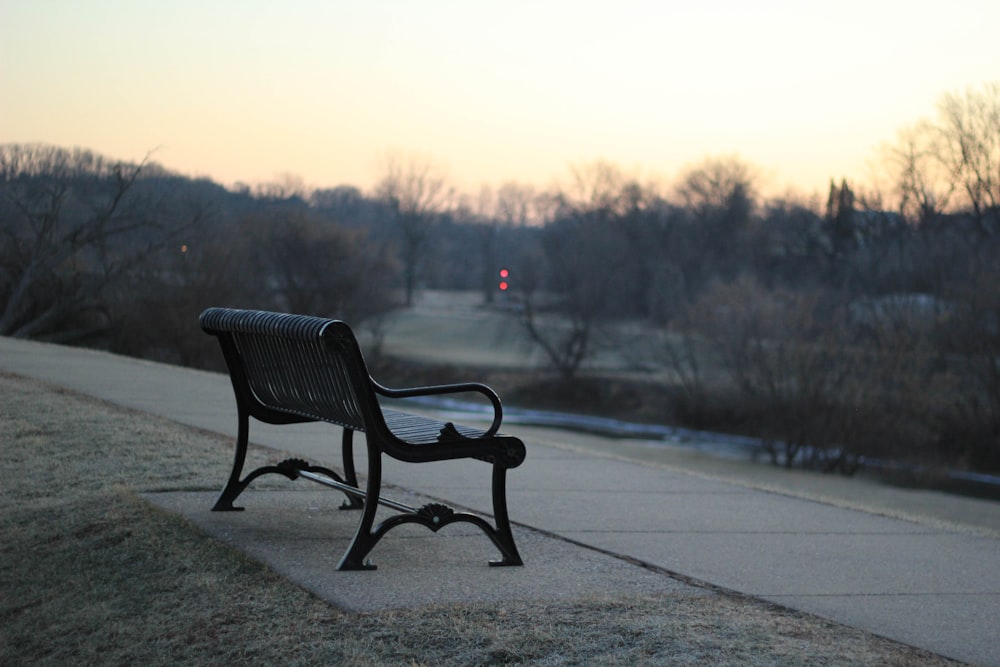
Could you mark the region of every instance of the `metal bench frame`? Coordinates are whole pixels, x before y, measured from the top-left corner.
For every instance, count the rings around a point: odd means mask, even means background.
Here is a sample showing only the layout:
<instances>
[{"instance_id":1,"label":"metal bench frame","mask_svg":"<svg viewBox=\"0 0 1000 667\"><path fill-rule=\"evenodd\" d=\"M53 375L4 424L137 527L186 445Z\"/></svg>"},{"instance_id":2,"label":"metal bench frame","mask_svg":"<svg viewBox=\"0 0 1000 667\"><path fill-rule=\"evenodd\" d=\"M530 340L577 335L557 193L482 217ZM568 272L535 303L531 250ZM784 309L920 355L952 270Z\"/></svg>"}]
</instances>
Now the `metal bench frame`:
<instances>
[{"instance_id":1,"label":"metal bench frame","mask_svg":"<svg viewBox=\"0 0 1000 667\"><path fill-rule=\"evenodd\" d=\"M240 511L232 504L257 476L279 473L291 480L303 477L344 492L347 498L341 508L363 510L356 532L339 563L338 570L376 569L365 557L389 530L405 523L418 523L435 532L452 523L465 522L478 526L501 552L502 558L490 565L522 565L512 534L506 502L506 471L523 463L526 453L522 440L498 434L503 412L498 395L485 384L467 383L399 389L386 388L371 378L354 334L345 322L323 318L250 310L209 308L200 315L202 330L218 338L229 372L237 402L238 428L233 468L213 511ZM492 498L494 525L480 516L433 502L417 509L381 496L381 455L416 463L472 458L492 463ZM342 427L343 476L330 469L295 458L255 469L242 477L248 444L250 416L267 424L288 424L323 421ZM487 397L495 409L491 426L484 431L382 407L378 397L399 398L444 394L475 391ZM369 460L365 488L360 488L353 458L353 432L364 432ZM375 525L376 512L380 504L400 512Z\"/></svg>"}]
</instances>

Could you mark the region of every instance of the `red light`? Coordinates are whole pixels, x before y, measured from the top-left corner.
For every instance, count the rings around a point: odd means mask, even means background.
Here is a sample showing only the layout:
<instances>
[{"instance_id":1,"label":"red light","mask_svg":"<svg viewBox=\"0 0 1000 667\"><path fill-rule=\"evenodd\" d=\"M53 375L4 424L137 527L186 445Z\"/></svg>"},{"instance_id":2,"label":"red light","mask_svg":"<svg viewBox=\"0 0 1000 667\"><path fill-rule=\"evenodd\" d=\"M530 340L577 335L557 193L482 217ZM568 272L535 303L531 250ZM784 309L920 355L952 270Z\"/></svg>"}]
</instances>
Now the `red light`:
<instances>
[{"instance_id":1,"label":"red light","mask_svg":"<svg viewBox=\"0 0 1000 667\"><path fill-rule=\"evenodd\" d=\"M508 283L505 281L501 281L499 284L499 289L502 291L506 291L509 287Z\"/></svg>"},{"instance_id":2,"label":"red light","mask_svg":"<svg viewBox=\"0 0 1000 667\"><path fill-rule=\"evenodd\" d=\"M501 278L506 278L509 276L509 272L506 268L502 268L501 270L500 268L499 274Z\"/></svg>"}]
</instances>

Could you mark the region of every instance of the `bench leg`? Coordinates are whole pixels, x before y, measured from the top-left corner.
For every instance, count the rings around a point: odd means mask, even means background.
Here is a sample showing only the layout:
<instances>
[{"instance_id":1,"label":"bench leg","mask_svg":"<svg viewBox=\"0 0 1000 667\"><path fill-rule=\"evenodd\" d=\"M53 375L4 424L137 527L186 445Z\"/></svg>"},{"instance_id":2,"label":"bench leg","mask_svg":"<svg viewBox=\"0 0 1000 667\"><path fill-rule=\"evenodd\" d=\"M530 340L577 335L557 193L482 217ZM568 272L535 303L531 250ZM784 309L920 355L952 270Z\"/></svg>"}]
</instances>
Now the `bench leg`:
<instances>
[{"instance_id":1,"label":"bench leg","mask_svg":"<svg viewBox=\"0 0 1000 667\"><path fill-rule=\"evenodd\" d=\"M502 466L498 463L494 463L492 484L493 506L496 529L495 535L487 532L504 557L498 561L490 561L490 566L522 566L523 562L516 548L510 524L506 500L506 476L507 468Z\"/></svg>"},{"instance_id":2,"label":"bench leg","mask_svg":"<svg viewBox=\"0 0 1000 667\"><path fill-rule=\"evenodd\" d=\"M358 481L354 462L353 451L353 429L343 429L342 444L342 453L345 483L358 488ZM340 509L345 510L362 509L365 503L361 497L345 493L347 499L341 504Z\"/></svg>"},{"instance_id":3,"label":"bench leg","mask_svg":"<svg viewBox=\"0 0 1000 667\"><path fill-rule=\"evenodd\" d=\"M369 443L368 448L368 469L366 491L366 496L363 503L363 512L353 539L337 566L338 570L373 570L377 567L369 561L366 561L366 557L383 534L374 535L372 530L379 504L381 481L381 453Z\"/></svg>"},{"instance_id":4,"label":"bench leg","mask_svg":"<svg viewBox=\"0 0 1000 667\"><path fill-rule=\"evenodd\" d=\"M233 464L229 477L224 488L211 511L243 511L244 508L234 506L233 502L257 477L267 474L280 474L290 480L298 479L300 471L315 472L320 473L334 480L357 487L358 483L353 463L351 437L352 431L344 431L345 462L350 460L350 467L345 471L348 479L343 479L334 471L321 466L313 466L300 459L289 459L274 465L263 466L251 472L241 479L248 449L249 416L246 412L238 410L238 432ZM343 509L356 509L363 507L363 501L357 497L345 492L348 499L342 506Z\"/></svg>"},{"instance_id":5,"label":"bench leg","mask_svg":"<svg viewBox=\"0 0 1000 667\"><path fill-rule=\"evenodd\" d=\"M233 465L228 481L212 509L214 511L243 511L242 507L234 507L233 502L246 487L246 483L241 483L240 478L245 462L248 443L249 417L244 410L238 409L238 432Z\"/></svg>"},{"instance_id":6,"label":"bench leg","mask_svg":"<svg viewBox=\"0 0 1000 667\"><path fill-rule=\"evenodd\" d=\"M518 552L511 529L506 502L506 467L498 463L493 463L492 491L495 526L476 514L457 512L446 506L438 503L431 503L419 509L407 508L389 503L397 509L409 509L402 514L390 517L376 526L375 519L380 498L381 474L381 455L377 448L369 447L369 470L362 517L357 528L354 538L337 566L337 570L373 570L377 567L366 558L375 546L391 529L404 523L418 523L436 532L445 526L457 522L467 522L478 526L501 552L502 559L489 562L490 566L522 566L523 562Z\"/></svg>"}]
</instances>

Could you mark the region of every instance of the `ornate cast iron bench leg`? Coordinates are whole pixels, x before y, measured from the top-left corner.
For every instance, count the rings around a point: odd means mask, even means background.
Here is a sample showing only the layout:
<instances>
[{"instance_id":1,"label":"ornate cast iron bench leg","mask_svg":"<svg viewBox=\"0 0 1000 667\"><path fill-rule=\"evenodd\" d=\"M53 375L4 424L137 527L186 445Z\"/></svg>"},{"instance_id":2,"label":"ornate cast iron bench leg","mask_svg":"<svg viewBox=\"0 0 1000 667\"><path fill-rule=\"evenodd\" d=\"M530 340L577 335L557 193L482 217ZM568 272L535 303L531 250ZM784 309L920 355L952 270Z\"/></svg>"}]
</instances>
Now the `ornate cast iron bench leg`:
<instances>
[{"instance_id":1,"label":"ornate cast iron bench leg","mask_svg":"<svg viewBox=\"0 0 1000 667\"><path fill-rule=\"evenodd\" d=\"M381 481L381 452L369 443L367 448L368 454L368 471L366 493L362 508L363 512L353 539L337 566L337 570L376 570L376 565L365 561L366 557L381 537L373 534L372 529L379 504Z\"/></svg>"},{"instance_id":2,"label":"ornate cast iron bench leg","mask_svg":"<svg viewBox=\"0 0 1000 667\"><path fill-rule=\"evenodd\" d=\"M233 502L246 487L247 482L241 482L240 479L245 461L248 443L249 417L243 409L238 408L238 432L232 470L224 488L212 509L214 511L242 511L243 507L234 507Z\"/></svg>"},{"instance_id":3,"label":"ornate cast iron bench leg","mask_svg":"<svg viewBox=\"0 0 1000 667\"><path fill-rule=\"evenodd\" d=\"M507 469L495 461L493 468L492 488L494 517L496 524L495 535L489 535L503 555L502 560L489 562L491 566L522 566L523 562L516 548L510 524L506 500L506 475Z\"/></svg>"},{"instance_id":4,"label":"ornate cast iron bench leg","mask_svg":"<svg viewBox=\"0 0 1000 667\"><path fill-rule=\"evenodd\" d=\"M342 456L345 482L351 486L358 487L358 483L353 454L353 437L354 431L351 429L344 428L342 438ZM361 509L365 506L362 497L346 494L346 499L339 508L343 510L348 510Z\"/></svg>"},{"instance_id":5,"label":"ornate cast iron bench leg","mask_svg":"<svg viewBox=\"0 0 1000 667\"><path fill-rule=\"evenodd\" d=\"M522 566L523 562L517 550L510 525L506 501L506 467L497 461L493 465L492 493L495 525L472 513L460 512L440 503L430 503L418 509L380 498L381 476L381 454L378 448L369 445L369 466L367 487L362 516L353 539L338 565L337 570L373 570L377 567L367 559L368 554L390 530L405 523L418 523L435 532L452 523L465 522L478 526L500 551L502 556L500 560L490 561L490 566ZM376 513L380 502L401 512L375 525Z\"/></svg>"},{"instance_id":6,"label":"ornate cast iron bench leg","mask_svg":"<svg viewBox=\"0 0 1000 667\"><path fill-rule=\"evenodd\" d=\"M265 474L280 474L292 481L297 479L302 471L320 473L334 480L357 488L358 483L353 461L351 438L352 431L344 430L344 455L346 480L334 471L321 466L313 466L304 460L296 459L288 459L277 464L257 468L241 479L248 448L249 416L241 408L238 412L238 432L232 470L224 488L211 511L243 511L243 507L237 507L232 504L254 479ZM357 509L363 507L363 502L360 498L345 491L346 499L342 505L342 509Z\"/></svg>"}]
</instances>

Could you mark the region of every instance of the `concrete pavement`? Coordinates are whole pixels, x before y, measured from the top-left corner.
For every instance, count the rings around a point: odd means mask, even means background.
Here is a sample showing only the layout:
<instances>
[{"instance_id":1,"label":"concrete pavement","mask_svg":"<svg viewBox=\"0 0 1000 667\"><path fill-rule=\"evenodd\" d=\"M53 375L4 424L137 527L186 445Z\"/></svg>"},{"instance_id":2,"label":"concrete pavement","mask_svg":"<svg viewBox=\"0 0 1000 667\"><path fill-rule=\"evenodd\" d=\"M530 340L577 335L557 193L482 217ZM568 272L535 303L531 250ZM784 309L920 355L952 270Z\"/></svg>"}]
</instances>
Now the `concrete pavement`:
<instances>
[{"instance_id":1,"label":"concrete pavement","mask_svg":"<svg viewBox=\"0 0 1000 667\"><path fill-rule=\"evenodd\" d=\"M211 534L243 547L285 574L348 608L366 609L487 598L491 595L558 597L667 591L705 594L684 581L703 582L781 604L974 664L1000 665L1000 504L918 491L885 490L860 480L838 480L692 456L677 450L667 464L656 457L670 448L514 425L503 430L521 437L529 449L526 463L509 474L508 495L517 540L527 566L523 570L486 568L484 561L495 556L490 543L475 530L433 535L421 529L392 531L371 554L381 568L372 574L331 572L357 520L352 513L327 511L340 503L340 496L299 481L286 492L249 490L242 498L245 513L207 513L212 493L150 494L152 503L187 516ZM235 406L226 376L65 347L0 338L0 369L52 382L111 402L228 436L235 433ZM488 469L478 461L409 466L387 460L383 478L405 496L416 493L489 512ZM339 433L324 424L277 428L252 424L251 441L337 466Z\"/></svg>"}]
</instances>

